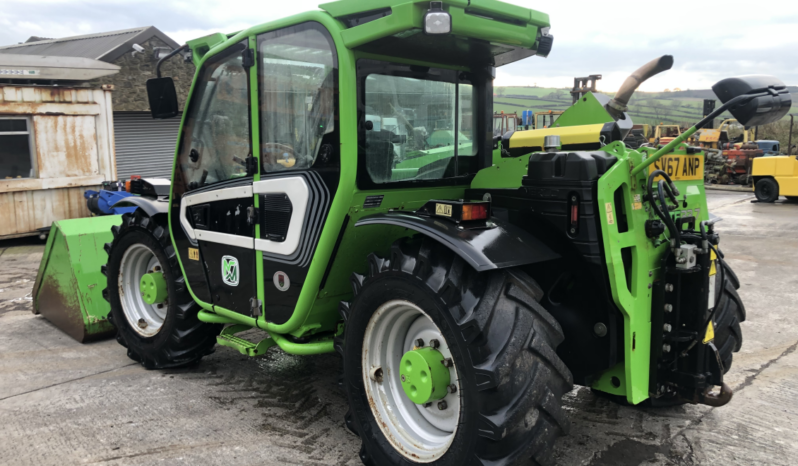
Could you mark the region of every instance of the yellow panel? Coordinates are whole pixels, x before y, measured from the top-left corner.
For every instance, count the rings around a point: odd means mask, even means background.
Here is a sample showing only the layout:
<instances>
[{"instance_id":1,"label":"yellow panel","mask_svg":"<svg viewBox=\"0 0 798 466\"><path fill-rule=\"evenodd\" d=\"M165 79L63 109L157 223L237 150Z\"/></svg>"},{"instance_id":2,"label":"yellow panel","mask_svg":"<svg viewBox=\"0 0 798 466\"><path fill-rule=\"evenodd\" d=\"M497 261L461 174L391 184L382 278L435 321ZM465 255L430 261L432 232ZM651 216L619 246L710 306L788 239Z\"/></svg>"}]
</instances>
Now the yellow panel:
<instances>
[{"instance_id":1,"label":"yellow panel","mask_svg":"<svg viewBox=\"0 0 798 466\"><path fill-rule=\"evenodd\" d=\"M561 145L595 143L600 142L600 134L605 124L596 124L594 125L589 125L549 128L525 131L518 131L513 134L510 140L510 148L539 147L543 147L545 136L554 135L560 136Z\"/></svg>"},{"instance_id":2,"label":"yellow panel","mask_svg":"<svg viewBox=\"0 0 798 466\"><path fill-rule=\"evenodd\" d=\"M682 180L703 180L704 176L704 155L683 155L672 154L665 155L649 166L649 174L660 169L667 173L673 181ZM657 180L662 178L658 176Z\"/></svg>"},{"instance_id":3,"label":"yellow panel","mask_svg":"<svg viewBox=\"0 0 798 466\"><path fill-rule=\"evenodd\" d=\"M777 157L758 157L753 159L752 176L772 176L775 172L775 166Z\"/></svg>"},{"instance_id":4,"label":"yellow panel","mask_svg":"<svg viewBox=\"0 0 798 466\"><path fill-rule=\"evenodd\" d=\"M780 177L776 179L779 184L779 194L783 196L798 196L798 176L794 176L790 177Z\"/></svg>"}]
</instances>

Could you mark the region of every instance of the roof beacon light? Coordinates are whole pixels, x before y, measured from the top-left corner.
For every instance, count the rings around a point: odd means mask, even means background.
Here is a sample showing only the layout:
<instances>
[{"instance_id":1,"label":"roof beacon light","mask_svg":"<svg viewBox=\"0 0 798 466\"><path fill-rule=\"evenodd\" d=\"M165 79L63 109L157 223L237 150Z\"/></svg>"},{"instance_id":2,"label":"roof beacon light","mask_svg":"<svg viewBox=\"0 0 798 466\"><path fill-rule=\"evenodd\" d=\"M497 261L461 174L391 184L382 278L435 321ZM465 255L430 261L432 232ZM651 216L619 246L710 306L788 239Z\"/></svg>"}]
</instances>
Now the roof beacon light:
<instances>
[{"instance_id":1,"label":"roof beacon light","mask_svg":"<svg viewBox=\"0 0 798 466\"><path fill-rule=\"evenodd\" d=\"M424 18L424 33L432 35L449 34L451 31L451 17L449 13L443 10L443 2L439 1L430 1L430 7Z\"/></svg>"}]
</instances>

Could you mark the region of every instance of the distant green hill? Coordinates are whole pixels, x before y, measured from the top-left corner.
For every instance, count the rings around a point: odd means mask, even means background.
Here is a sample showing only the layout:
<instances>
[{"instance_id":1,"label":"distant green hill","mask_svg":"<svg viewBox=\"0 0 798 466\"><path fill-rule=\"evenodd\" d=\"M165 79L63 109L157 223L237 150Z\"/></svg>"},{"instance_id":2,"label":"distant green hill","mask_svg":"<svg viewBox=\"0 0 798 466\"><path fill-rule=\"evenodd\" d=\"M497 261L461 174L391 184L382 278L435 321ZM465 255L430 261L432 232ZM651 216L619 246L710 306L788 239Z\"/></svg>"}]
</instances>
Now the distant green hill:
<instances>
[{"instance_id":1,"label":"distant green hill","mask_svg":"<svg viewBox=\"0 0 798 466\"><path fill-rule=\"evenodd\" d=\"M702 118L704 98L715 98L712 90L689 90L672 92L635 92L629 104L629 113L636 124L679 124L683 126L689 126ZM494 112L517 113L520 117L523 110L541 111L554 110L564 110L571 106L572 100L569 89L564 89L533 87L508 87L494 87ZM790 86L794 101L798 101L798 87ZM720 119L733 118L727 112ZM611 96L614 93L604 93Z\"/></svg>"}]
</instances>

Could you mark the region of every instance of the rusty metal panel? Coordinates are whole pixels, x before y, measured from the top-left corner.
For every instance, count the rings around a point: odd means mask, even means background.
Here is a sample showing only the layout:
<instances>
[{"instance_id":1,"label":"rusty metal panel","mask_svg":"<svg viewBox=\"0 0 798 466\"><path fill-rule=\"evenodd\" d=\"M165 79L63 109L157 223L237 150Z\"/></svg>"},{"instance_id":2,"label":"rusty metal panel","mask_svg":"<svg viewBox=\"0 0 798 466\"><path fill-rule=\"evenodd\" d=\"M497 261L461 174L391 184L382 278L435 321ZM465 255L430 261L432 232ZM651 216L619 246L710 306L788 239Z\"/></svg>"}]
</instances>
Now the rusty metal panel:
<instances>
[{"instance_id":1,"label":"rusty metal panel","mask_svg":"<svg viewBox=\"0 0 798 466\"><path fill-rule=\"evenodd\" d=\"M39 178L50 178L83 176L99 174L99 164L95 122L95 118L91 116L54 116L34 115L33 120L39 171Z\"/></svg>"},{"instance_id":2,"label":"rusty metal panel","mask_svg":"<svg viewBox=\"0 0 798 466\"><path fill-rule=\"evenodd\" d=\"M0 239L32 233L41 228L49 227L53 221L65 219L88 217L89 213L83 193L87 189L99 189L99 185L70 188L0 193Z\"/></svg>"},{"instance_id":3,"label":"rusty metal panel","mask_svg":"<svg viewBox=\"0 0 798 466\"><path fill-rule=\"evenodd\" d=\"M90 216L82 193L87 189L98 189L101 182L115 180L115 168L111 90L82 88L76 89L55 87L0 85L0 114L28 116L31 122L32 146L36 178L0 179L0 239L36 233L38 229L48 227L57 220Z\"/></svg>"}]
</instances>

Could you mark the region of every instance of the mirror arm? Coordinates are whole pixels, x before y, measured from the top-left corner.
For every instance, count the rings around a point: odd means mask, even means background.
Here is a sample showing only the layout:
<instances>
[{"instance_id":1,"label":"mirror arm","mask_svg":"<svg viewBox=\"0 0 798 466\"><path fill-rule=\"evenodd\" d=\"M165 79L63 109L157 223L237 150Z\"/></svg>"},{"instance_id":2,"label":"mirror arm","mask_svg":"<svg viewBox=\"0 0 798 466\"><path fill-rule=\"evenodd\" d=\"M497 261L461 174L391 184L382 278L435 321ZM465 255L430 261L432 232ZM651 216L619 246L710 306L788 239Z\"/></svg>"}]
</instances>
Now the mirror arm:
<instances>
[{"instance_id":1,"label":"mirror arm","mask_svg":"<svg viewBox=\"0 0 798 466\"><path fill-rule=\"evenodd\" d=\"M160 68L162 63L171 58L182 51L186 50L189 47L186 45L184 45L174 50L164 57L159 60L156 65L156 74L157 78L162 78Z\"/></svg>"},{"instance_id":2,"label":"mirror arm","mask_svg":"<svg viewBox=\"0 0 798 466\"><path fill-rule=\"evenodd\" d=\"M756 98L768 95L767 91L762 93L741 95L730 100L697 123L692 127L648 157L638 166L633 169L631 173L633 177L637 175L665 154L669 153L677 146L685 141L697 131L705 126L715 118L731 107L738 104L747 102Z\"/></svg>"}]
</instances>

